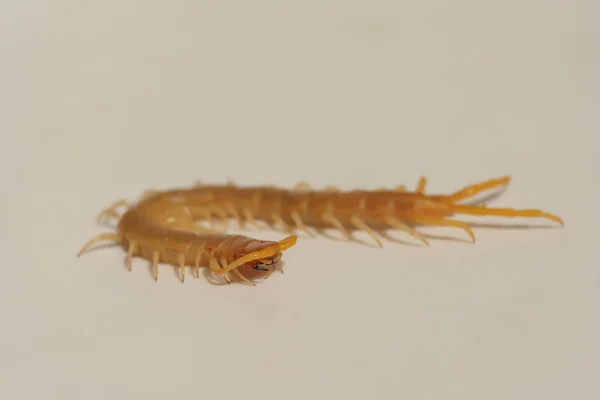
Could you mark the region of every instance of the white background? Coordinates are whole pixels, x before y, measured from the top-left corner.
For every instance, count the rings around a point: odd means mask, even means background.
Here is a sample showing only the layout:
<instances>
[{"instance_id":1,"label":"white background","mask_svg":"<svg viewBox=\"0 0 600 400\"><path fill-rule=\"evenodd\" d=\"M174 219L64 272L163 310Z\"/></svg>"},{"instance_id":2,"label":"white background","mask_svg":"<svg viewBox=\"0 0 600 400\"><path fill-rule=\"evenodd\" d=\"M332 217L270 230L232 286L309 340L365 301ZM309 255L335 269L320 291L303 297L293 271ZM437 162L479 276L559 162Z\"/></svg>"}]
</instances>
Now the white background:
<instances>
[{"instance_id":1,"label":"white background","mask_svg":"<svg viewBox=\"0 0 600 400\"><path fill-rule=\"evenodd\" d=\"M597 1L380 1L94 1L4 2L0 18L0 129L2 140L2 264L0 268L0 398L5 399L497 399L597 399L600 395L600 285L598 240L600 61ZM564 217L566 228L546 229L554 224L535 220L536 229L476 227L477 244L469 244L460 230L429 228L422 231L458 240L432 239L430 248L384 241L384 249L322 237L302 240L285 254L285 275L277 274L255 288L243 285L215 286L190 274L183 285L175 269L163 265L156 284L145 261L136 259L132 273L125 268L123 249L109 246L77 259L74 254L89 237L108 230L93 221L99 211L118 198L134 199L147 189L189 185L196 179L214 183L266 184L288 187L303 179L320 188L332 183L345 189L416 184L420 174L430 178L429 192L447 193L473 182L507 174L514 177L510 187L493 205L543 209ZM252 236L269 239L283 237L278 232L251 232ZM479 223L523 223L528 221L479 218ZM395 237L416 243L400 232Z\"/></svg>"}]
</instances>

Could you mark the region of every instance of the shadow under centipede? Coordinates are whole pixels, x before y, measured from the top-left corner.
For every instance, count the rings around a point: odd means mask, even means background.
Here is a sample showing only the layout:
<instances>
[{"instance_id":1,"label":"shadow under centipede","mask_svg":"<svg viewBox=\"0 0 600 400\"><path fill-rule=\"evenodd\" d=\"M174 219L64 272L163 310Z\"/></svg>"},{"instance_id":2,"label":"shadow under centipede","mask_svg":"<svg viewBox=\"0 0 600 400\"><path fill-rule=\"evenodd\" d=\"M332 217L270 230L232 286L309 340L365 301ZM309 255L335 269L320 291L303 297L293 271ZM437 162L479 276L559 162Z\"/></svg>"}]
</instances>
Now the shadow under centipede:
<instances>
[{"instance_id":1,"label":"shadow under centipede","mask_svg":"<svg viewBox=\"0 0 600 400\"><path fill-rule=\"evenodd\" d=\"M467 244L471 244L473 243L471 239L470 238L468 239L455 236L438 235L430 234L423 234L422 232L422 236L429 241L447 241Z\"/></svg>"},{"instance_id":2,"label":"shadow under centipede","mask_svg":"<svg viewBox=\"0 0 600 400\"><path fill-rule=\"evenodd\" d=\"M352 236L350 240L344 237L338 237L334 236L327 232L326 228L315 227L314 230L316 232L320 235L332 241L356 243L370 247L379 248L379 247L376 243L363 240L357 239L352 233L357 230L348 229Z\"/></svg>"},{"instance_id":3,"label":"shadow under centipede","mask_svg":"<svg viewBox=\"0 0 600 400\"><path fill-rule=\"evenodd\" d=\"M466 225L475 229L488 229L511 230L547 229L558 229L563 227L550 224L528 224L524 223L520 224L516 223L497 223L465 222ZM438 240L469 244L473 243L471 239L460 236L460 230L458 235L440 235L420 232L423 237L429 241L434 241ZM378 232L382 237L393 242L403 245L422 247L428 247L423 244L410 242L393 237L388 233L388 229L381 228ZM431 228L437 226L412 224L409 227L414 228L422 227ZM393 233L398 231L392 229Z\"/></svg>"},{"instance_id":4,"label":"shadow under centipede","mask_svg":"<svg viewBox=\"0 0 600 400\"><path fill-rule=\"evenodd\" d=\"M418 247L429 247L424 244L416 243L400 239L397 238L391 235L390 234L387 230L382 230L377 233L384 239L394 243L407 246Z\"/></svg>"},{"instance_id":5,"label":"shadow under centipede","mask_svg":"<svg viewBox=\"0 0 600 400\"><path fill-rule=\"evenodd\" d=\"M480 229L501 229L499 230L508 229L518 229L522 230L533 229L558 229L563 227L558 225L544 224L518 224L510 223L512 224L503 223L499 223L495 224L491 223L469 222L465 222L468 226L473 228Z\"/></svg>"},{"instance_id":6,"label":"shadow under centipede","mask_svg":"<svg viewBox=\"0 0 600 400\"><path fill-rule=\"evenodd\" d=\"M339 242L343 242L347 241L347 239L334 236L327 232L326 229L318 227L314 227L313 229L317 234L326 238L330 240Z\"/></svg>"},{"instance_id":7,"label":"shadow under centipede","mask_svg":"<svg viewBox=\"0 0 600 400\"><path fill-rule=\"evenodd\" d=\"M474 205L472 206L487 204L500 197L507 189L508 188L504 187L495 191L493 191L482 197L478 199L474 199L470 201L463 203L466 205Z\"/></svg>"}]
</instances>

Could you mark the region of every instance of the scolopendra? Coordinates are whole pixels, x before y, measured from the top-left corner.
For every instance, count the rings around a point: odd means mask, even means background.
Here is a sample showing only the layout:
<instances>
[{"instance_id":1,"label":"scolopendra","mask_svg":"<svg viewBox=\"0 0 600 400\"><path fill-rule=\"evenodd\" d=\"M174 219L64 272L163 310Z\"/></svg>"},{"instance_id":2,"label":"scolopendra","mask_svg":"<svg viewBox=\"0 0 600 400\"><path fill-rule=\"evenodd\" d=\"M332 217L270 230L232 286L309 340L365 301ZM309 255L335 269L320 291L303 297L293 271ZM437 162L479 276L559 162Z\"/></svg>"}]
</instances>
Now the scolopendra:
<instances>
[{"instance_id":1,"label":"scolopendra","mask_svg":"<svg viewBox=\"0 0 600 400\"><path fill-rule=\"evenodd\" d=\"M284 251L295 245L297 238L294 232L298 230L315 236L307 227L332 227L338 229L347 239L352 240L351 230L365 231L382 247L377 234L381 228L395 228L406 232L427 245L428 241L415 229L413 225L431 225L453 227L464 230L474 242L476 237L467 223L447 218L456 214L510 217L541 217L564 225L561 218L537 209L519 210L507 208L491 208L484 205L465 205L460 203L484 191L508 185L511 178L507 176L470 185L449 195L429 195L425 193L427 179L422 176L415 191L411 193L402 185L392 189L342 191L332 185L318 192L302 181L290 190L264 186L254 187L239 187L231 183L224 185L203 185L199 183L189 188L145 192L136 204L121 199L103 211L99 217L113 217L118 219L117 232L101 234L89 240L79 252L78 256L99 241L114 241L124 246L129 254L127 263L130 270L133 257L140 256L152 262L154 277L158 280L158 263L167 263L179 266L182 282L185 276L185 266L195 266L197 278L199 266L205 266L231 283L231 274L247 283L254 284L247 275L263 275L267 277L273 272ZM265 241L239 235L230 235L197 225L197 220L215 216L225 221L233 217L243 228L245 224L258 225L257 221L264 221L292 234L281 241ZM127 208L123 215L118 214L117 209L123 206Z\"/></svg>"}]
</instances>

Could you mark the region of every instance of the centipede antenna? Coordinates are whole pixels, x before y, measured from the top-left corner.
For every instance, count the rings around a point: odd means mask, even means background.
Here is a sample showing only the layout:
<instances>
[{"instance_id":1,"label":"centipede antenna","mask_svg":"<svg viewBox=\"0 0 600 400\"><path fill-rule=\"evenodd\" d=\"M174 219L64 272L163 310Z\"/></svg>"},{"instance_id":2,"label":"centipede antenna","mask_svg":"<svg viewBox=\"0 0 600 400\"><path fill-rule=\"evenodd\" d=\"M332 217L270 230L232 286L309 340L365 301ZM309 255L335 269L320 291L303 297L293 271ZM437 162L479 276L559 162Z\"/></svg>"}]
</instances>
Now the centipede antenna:
<instances>
[{"instance_id":1,"label":"centipede antenna","mask_svg":"<svg viewBox=\"0 0 600 400\"><path fill-rule=\"evenodd\" d=\"M278 247L279 251L284 251L290 248L296 244L297 240L297 236L296 235L292 235L285 238L278 242Z\"/></svg>"},{"instance_id":2,"label":"centipede antenna","mask_svg":"<svg viewBox=\"0 0 600 400\"><path fill-rule=\"evenodd\" d=\"M220 267L222 272L221 271L222 274L225 278L228 284L230 285L232 284L232 280L229 274L230 271L224 271L224 268ZM227 265L227 262L225 258L223 256L221 259L220 265L217 261L217 265L221 266L222 265L223 266Z\"/></svg>"}]
</instances>

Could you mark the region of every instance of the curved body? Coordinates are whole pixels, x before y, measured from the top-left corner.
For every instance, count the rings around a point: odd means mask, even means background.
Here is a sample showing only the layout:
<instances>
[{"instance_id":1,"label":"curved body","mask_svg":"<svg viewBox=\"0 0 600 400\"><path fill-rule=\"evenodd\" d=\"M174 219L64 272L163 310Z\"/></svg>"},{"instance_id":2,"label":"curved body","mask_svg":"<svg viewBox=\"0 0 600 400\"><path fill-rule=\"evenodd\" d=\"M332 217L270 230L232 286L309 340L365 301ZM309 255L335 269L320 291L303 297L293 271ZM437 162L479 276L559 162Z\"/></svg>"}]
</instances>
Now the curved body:
<instances>
[{"instance_id":1,"label":"curved body","mask_svg":"<svg viewBox=\"0 0 600 400\"><path fill-rule=\"evenodd\" d=\"M220 233L198 226L195 221L216 216L224 220L235 218L242 226L247 222L256 225L259 219L288 232L302 230L312 235L308 227L333 227L339 229L349 240L354 229L367 231L381 247L377 232L382 228L394 228L403 230L427 244L427 240L410 225L418 224L456 227L465 230L474 241L475 237L471 229L465 223L447 218L455 214L490 215L509 217L541 217L563 224L560 218L537 209L519 210L458 204L485 190L508 184L511 178L503 177L472 185L450 195L425 195L426 180L422 177L416 192L408 192L404 187L388 190L367 191L363 190L341 191L333 187L323 191L316 191L301 183L291 190L266 187L237 187L231 184L219 186L201 186L146 193L137 204L131 205L122 199L100 215L119 217L118 232L101 235L89 241L80 253L99 240L113 240L124 244L128 250L128 263L136 255L152 260L157 279L159 262L180 265L183 280L186 265L210 267L212 271L223 276L230 282L232 273L242 280L252 283L245 275L260 273L270 275L283 252L296 243L296 236L292 235L279 242L258 240L243 236ZM129 206L121 217L115 210L121 205Z\"/></svg>"}]
</instances>

